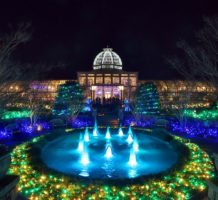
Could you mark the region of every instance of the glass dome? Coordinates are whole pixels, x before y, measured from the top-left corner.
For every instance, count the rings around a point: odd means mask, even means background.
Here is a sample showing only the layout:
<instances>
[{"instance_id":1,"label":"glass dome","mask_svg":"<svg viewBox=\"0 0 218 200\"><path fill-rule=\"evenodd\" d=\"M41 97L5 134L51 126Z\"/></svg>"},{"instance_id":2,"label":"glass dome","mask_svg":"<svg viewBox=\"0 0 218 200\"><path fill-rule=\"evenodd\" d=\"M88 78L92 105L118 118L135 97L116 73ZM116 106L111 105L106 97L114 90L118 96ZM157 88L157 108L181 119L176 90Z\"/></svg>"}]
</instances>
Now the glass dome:
<instances>
[{"instance_id":1,"label":"glass dome","mask_svg":"<svg viewBox=\"0 0 218 200\"><path fill-rule=\"evenodd\" d=\"M122 63L121 59L118 54L114 52L112 48L104 48L102 52L101 52L96 56L94 60L93 67L94 70L101 69L115 69L122 70Z\"/></svg>"}]
</instances>

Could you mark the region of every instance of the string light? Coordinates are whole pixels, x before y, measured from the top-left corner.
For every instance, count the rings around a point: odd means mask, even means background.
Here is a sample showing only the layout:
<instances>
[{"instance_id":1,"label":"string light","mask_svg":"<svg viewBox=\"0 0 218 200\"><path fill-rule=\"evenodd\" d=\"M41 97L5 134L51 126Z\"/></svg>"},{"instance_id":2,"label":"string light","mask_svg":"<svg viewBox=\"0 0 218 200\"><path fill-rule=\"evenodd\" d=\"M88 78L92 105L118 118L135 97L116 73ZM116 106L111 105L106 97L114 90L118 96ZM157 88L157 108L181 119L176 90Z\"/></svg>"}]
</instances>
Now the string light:
<instances>
[{"instance_id":1,"label":"string light","mask_svg":"<svg viewBox=\"0 0 218 200\"><path fill-rule=\"evenodd\" d=\"M32 144L41 140L45 136L41 136L33 139L31 142L28 142L16 147L11 154L12 158L11 166L9 172L11 174L16 174L20 176L20 181L18 186L18 190L31 200L58 199L68 200L72 199L138 199L142 198L157 199L168 199L169 195L173 199L188 199L191 197L193 192L202 191L206 189L206 180L214 178L214 167L208 155L195 144L191 143L184 139L174 136L176 140L177 140L184 144L189 150L190 154L181 170L173 171L167 175L164 175L160 178L144 179L144 183L131 184L123 186L108 185L96 182L88 184L81 183L78 179L75 179L50 172L47 174L45 169L41 166L42 170L36 170L33 163L31 161L31 155L30 151Z\"/></svg>"},{"instance_id":2,"label":"string light","mask_svg":"<svg viewBox=\"0 0 218 200\"><path fill-rule=\"evenodd\" d=\"M185 116L197 119L206 120L214 120L218 119L218 109L208 110L202 110L198 112L195 110L188 110L188 109L184 111L184 114Z\"/></svg>"},{"instance_id":3,"label":"string light","mask_svg":"<svg viewBox=\"0 0 218 200\"><path fill-rule=\"evenodd\" d=\"M79 84L75 82L70 82L68 83L67 83L60 85L58 90L58 94L55 101L54 106L52 111L53 115L61 117L62 116L66 117L70 117L76 113L80 110L82 106L82 102L83 98L82 90Z\"/></svg>"},{"instance_id":4,"label":"string light","mask_svg":"<svg viewBox=\"0 0 218 200\"><path fill-rule=\"evenodd\" d=\"M150 115L159 114L160 112L160 98L157 89L156 85L155 85L152 83L148 82L148 83L143 84L140 86L136 95L135 112L142 115Z\"/></svg>"},{"instance_id":5,"label":"string light","mask_svg":"<svg viewBox=\"0 0 218 200\"><path fill-rule=\"evenodd\" d=\"M2 118L3 119L7 119L5 120L11 119L22 118L26 118L30 116L30 111L28 110L20 110L18 111L7 111L3 113Z\"/></svg>"}]
</instances>

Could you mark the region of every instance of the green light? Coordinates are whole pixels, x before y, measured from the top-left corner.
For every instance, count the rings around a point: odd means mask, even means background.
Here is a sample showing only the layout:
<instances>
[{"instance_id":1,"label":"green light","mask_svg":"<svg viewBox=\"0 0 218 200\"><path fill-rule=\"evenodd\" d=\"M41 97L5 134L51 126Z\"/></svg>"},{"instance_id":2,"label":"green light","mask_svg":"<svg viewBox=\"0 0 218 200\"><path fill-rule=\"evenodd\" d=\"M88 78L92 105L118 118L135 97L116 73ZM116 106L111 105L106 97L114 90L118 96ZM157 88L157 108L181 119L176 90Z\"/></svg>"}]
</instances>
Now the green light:
<instances>
[{"instance_id":1,"label":"green light","mask_svg":"<svg viewBox=\"0 0 218 200\"><path fill-rule=\"evenodd\" d=\"M31 112L28 110L22 110L18 111L7 111L3 113L2 119L10 119L21 118L25 118L30 117Z\"/></svg>"},{"instance_id":2,"label":"green light","mask_svg":"<svg viewBox=\"0 0 218 200\"><path fill-rule=\"evenodd\" d=\"M218 109L208 110L203 110L198 112L195 110L188 110L188 109L184 111L184 115L188 117L199 119L204 120L214 120L218 119Z\"/></svg>"},{"instance_id":3,"label":"green light","mask_svg":"<svg viewBox=\"0 0 218 200\"><path fill-rule=\"evenodd\" d=\"M18 186L18 190L31 200L58 199L81 199L79 200L88 199L145 199L170 199L168 198L185 200L191 197L193 192L198 192L206 189L206 181L214 177L214 166L208 155L196 145L184 139L177 137L174 138L181 142L189 149L190 155L187 159L182 168L176 171L174 170L168 174L158 178L145 178L139 183L126 186L104 185L94 181L92 184L85 184L75 179L71 179L65 175L61 176L53 171L46 175L46 170L41 166L42 170L36 170L34 165L39 165L38 163L33 164L31 160L31 151L30 151L32 144L37 141L34 139L30 142L28 142L16 147L11 153L12 161L9 173L12 174L16 174L20 176L20 181ZM37 139L39 141L45 137L40 135Z\"/></svg>"}]
</instances>

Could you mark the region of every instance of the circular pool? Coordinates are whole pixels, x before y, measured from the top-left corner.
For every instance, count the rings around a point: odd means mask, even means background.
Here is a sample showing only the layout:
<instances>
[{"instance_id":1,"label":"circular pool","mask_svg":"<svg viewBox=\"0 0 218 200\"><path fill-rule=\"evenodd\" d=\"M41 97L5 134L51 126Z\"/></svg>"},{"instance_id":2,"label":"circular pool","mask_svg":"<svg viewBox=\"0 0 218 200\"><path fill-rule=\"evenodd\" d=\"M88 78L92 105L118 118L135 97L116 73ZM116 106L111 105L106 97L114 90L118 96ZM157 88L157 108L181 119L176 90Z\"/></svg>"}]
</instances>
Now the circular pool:
<instances>
[{"instance_id":1,"label":"circular pool","mask_svg":"<svg viewBox=\"0 0 218 200\"><path fill-rule=\"evenodd\" d=\"M153 175L161 173L171 168L177 161L178 156L176 150L167 142L155 137L145 134L145 131L126 129L111 129L90 129L73 131L73 134L59 136L49 142L42 148L41 155L41 159L49 168L68 175L81 177L85 177L93 179L132 179L137 177Z\"/></svg>"}]
</instances>

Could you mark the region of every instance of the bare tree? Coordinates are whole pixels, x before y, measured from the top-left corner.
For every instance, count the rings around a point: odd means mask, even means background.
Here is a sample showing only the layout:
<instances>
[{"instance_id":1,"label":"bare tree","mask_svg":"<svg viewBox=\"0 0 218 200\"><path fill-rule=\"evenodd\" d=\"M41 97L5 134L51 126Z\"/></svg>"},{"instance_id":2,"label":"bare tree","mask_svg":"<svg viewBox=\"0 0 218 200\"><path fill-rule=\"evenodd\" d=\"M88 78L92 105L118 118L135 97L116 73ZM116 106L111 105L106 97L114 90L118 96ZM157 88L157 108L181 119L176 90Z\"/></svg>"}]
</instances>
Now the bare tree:
<instances>
[{"instance_id":1,"label":"bare tree","mask_svg":"<svg viewBox=\"0 0 218 200\"><path fill-rule=\"evenodd\" d=\"M25 43L30 40L31 36L31 34L29 30L31 24L27 23L22 23L17 26L16 30L12 30L11 33L9 33L0 38L0 112L2 112L5 106L11 101L16 98L17 94L23 92L15 87L16 81L21 80L23 75L22 70L19 65L15 64L11 59L11 55L19 45ZM9 91L12 90L13 88L13 92Z\"/></svg>"},{"instance_id":2,"label":"bare tree","mask_svg":"<svg viewBox=\"0 0 218 200\"><path fill-rule=\"evenodd\" d=\"M181 49L184 55L181 57L168 58L167 60L169 64L188 80L199 80L203 81L209 85L216 88L218 87L218 15L213 17L204 17L204 27L200 31L196 33L196 45L191 45L185 41L181 41L177 43L177 47ZM216 95L218 95L218 90L216 90Z\"/></svg>"},{"instance_id":3,"label":"bare tree","mask_svg":"<svg viewBox=\"0 0 218 200\"><path fill-rule=\"evenodd\" d=\"M202 81L207 85L213 88L215 92L215 96L214 101L217 101L218 93L218 47L218 16L210 17L212 18L206 17L204 19L204 26L201 30L196 33L196 40L194 45L187 42L183 40L177 43L177 47L182 50L182 55L173 57L171 58L167 58L167 62L176 70L182 75L188 84L188 86L191 90L186 89L182 98L179 93L179 97L184 99L179 101L179 106L173 110L174 115L180 123L180 126L184 128L186 125L187 120L187 116L185 115L184 110L188 108L187 105L192 103L192 95L196 95L193 92L193 87L197 81Z\"/></svg>"},{"instance_id":4,"label":"bare tree","mask_svg":"<svg viewBox=\"0 0 218 200\"><path fill-rule=\"evenodd\" d=\"M183 86L182 90L175 92L174 100L174 104L172 103L168 110L169 110L178 121L179 122L181 127L185 128L188 120L187 116L186 116L184 111L192 106L191 105L193 95L195 95L193 92L195 85L193 85L191 81L186 81Z\"/></svg>"}]
</instances>

